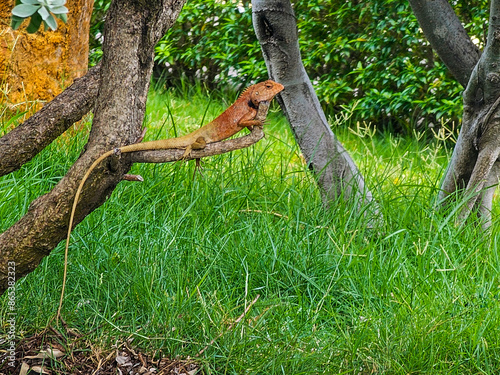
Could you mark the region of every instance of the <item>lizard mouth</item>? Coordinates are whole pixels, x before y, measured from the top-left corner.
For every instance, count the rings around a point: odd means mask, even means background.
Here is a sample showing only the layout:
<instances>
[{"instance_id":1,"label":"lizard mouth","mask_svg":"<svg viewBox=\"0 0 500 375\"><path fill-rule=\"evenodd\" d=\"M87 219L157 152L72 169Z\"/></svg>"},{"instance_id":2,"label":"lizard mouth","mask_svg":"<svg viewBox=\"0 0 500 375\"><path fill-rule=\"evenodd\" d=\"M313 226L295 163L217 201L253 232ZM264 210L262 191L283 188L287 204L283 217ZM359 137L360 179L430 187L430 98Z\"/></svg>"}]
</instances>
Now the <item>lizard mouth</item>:
<instances>
[{"instance_id":1,"label":"lizard mouth","mask_svg":"<svg viewBox=\"0 0 500 375\"><path fill-rule=\"evenodd\" d=\"M258 108L258 103L256 104L250 99L248 102L248 106L251 108L256 109Z\"/></svg>"},{"instance_id":2,"label":"lizard mouth","mask_svg":"<svg viewBox=\"0 0 500 375\"><path fill-rule=\"evenodd\" d=\"M249 100L248 105L250 107L254 109L258 109L258 107L260 103L264 103L264 104L268 105L270 104L270 100L261 100L257 103L255 103L251 100Z\"/></svg>"}]
</instances>

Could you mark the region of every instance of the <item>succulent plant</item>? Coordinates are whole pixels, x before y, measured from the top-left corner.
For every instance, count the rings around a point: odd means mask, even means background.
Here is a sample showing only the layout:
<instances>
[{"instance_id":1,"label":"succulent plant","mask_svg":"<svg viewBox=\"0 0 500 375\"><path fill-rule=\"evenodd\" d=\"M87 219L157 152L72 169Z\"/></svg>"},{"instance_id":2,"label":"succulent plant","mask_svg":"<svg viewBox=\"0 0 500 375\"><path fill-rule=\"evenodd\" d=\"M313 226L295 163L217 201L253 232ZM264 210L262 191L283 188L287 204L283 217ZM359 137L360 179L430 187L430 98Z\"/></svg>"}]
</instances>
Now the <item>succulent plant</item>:
<instances>
[{"instance_id":1,"label":"succulent plant","mask_svg":"<svg viewBox=\"0 0 500 375\"><path fill-rule=\"evenodd\" d=\"M33 33L37 31L43 22L46 31L49 27L53 30L57 29L56 17L67 23L67 16L68 10L64 5L67 0L18 0L16 5L12 10L12 18L11 27L14 29L18 29L24 20L31 17L27 30L29 33Z\"/></svg>"}]
</instances>

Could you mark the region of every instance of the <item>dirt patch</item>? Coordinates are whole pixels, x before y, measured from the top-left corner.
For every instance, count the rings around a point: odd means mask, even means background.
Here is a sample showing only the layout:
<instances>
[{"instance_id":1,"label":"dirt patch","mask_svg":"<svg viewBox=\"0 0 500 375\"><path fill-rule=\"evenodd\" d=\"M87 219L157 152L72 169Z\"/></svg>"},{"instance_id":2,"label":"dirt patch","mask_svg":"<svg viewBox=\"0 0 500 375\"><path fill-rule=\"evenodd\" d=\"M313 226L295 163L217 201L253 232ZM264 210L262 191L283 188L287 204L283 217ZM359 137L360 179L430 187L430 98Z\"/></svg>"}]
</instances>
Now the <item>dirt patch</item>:
<instances>
[{"instance_id":1,"label":"dirt patch","mask_svg":"<svg viewBox=\"0 0 500 375\"><path fill-rule=\"evenodd\" d=\"M192 360L171 359L166 357L162 357L160 353L151 353L147 354L130 346L127 342L105 349L95 347L90 343L77 338L63 344L60 335L45 333L26 338L20 341L16 348L16 359L13 367L8 357L9 353L4 350L0 350L0 375L21 374L48 374L53 375L57 374L108 375L114 374L145 375L162 375L177 374L193 375L201 373L199 366Z\"/></svg>"}]
</instances>

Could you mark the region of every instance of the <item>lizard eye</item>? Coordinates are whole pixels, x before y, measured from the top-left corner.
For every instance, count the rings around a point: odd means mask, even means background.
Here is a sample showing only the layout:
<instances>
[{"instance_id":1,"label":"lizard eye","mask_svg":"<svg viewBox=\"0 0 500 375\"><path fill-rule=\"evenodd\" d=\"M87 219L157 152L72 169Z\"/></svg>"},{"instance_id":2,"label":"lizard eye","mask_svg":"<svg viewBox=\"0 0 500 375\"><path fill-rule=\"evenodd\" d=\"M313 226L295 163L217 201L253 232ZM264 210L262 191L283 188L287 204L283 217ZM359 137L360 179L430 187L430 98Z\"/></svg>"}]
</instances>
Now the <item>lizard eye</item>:
<instances>
[{"instance_id":1,"label":"lizard eye","mask_svg":"<svg viewBox=\"0 0 500 375\"><path fill-rule=\"evenodd\" d=\"M266 84L266 88L272 88L272 85L270 84Z\"/></svg>"}]
</instances>

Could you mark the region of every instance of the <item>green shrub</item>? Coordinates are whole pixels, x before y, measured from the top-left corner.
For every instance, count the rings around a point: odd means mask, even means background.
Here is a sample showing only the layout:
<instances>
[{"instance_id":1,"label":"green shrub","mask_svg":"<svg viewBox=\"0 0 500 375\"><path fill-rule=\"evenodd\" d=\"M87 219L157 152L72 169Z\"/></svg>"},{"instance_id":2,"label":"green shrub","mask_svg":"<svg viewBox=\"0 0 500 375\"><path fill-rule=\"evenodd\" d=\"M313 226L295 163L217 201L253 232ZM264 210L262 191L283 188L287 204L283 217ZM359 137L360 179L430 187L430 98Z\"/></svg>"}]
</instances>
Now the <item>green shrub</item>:
<instances>
[{"instance_id":1,"label":"green shrub","mask_svg":"<svg viewBox=\"0 0 500 375\"><path fill-rule=\"evenodd\" d=\"M461 94L462 89L435 54L422 33L407 1L393 0L353 1L333 0L309 0L294 3L300 35L300 44L303 62L328 115L335 115L347 107L354 108L354 120L373 123L380 127L409 132L416 127L420 130L441 120L459 121L462 109ZM239 1L204 0L187 2L177 22L156 47L156 75L164 78L169 86L202 81L210 88L239 88L268 77L260 48L253 31L249 0ZM456 0L454 7L473 40L482 48L484 37L483 26L487 19L488 8L486 0ZM109 1L96 1L97 8Z\"/></svg>"}]
</instances>

